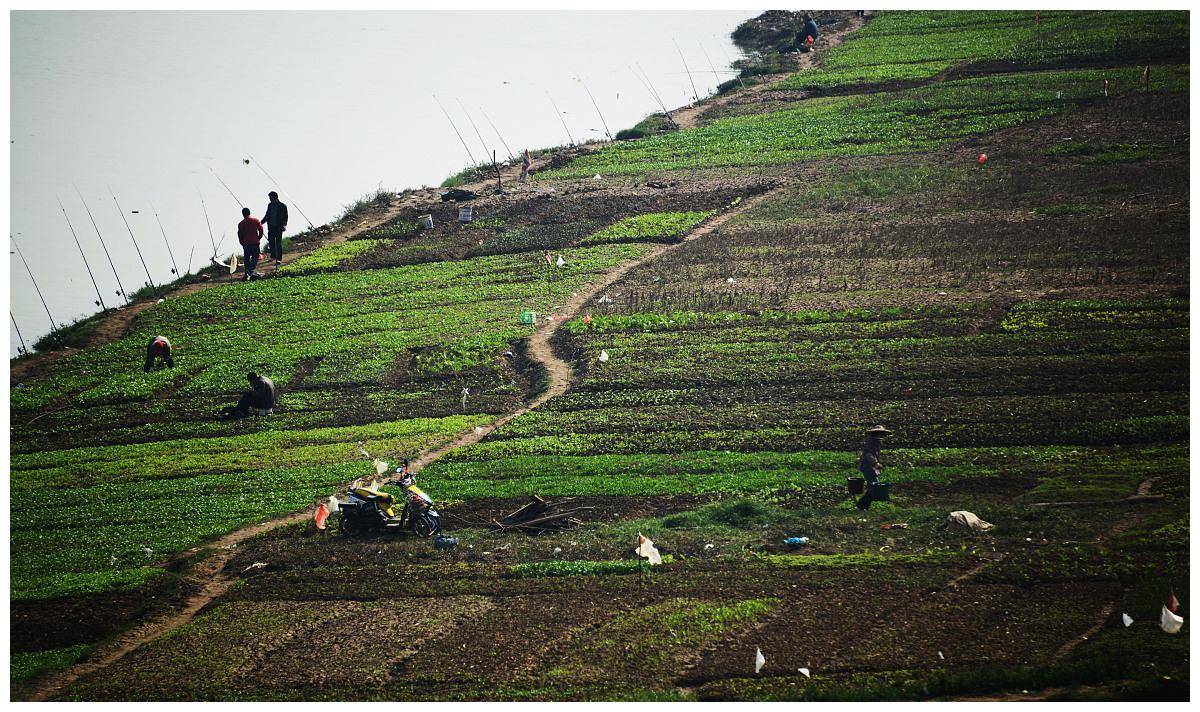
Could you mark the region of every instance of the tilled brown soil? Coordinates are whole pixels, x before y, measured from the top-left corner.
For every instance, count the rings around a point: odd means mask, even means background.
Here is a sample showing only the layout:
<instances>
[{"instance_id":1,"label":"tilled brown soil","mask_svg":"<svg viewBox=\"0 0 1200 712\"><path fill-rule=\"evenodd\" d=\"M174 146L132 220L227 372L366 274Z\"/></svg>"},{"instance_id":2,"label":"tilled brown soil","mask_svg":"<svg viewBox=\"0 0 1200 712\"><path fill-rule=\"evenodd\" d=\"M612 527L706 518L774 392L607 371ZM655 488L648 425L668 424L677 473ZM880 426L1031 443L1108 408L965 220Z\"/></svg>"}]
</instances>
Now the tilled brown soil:
<instances>
[{"instance_id":1,"label":"tilled brown soil","mask_svg":"<svg viewBox=\"0 0 1200 712\"><path fill-rule=\"evenodd\" d=\"M129 695L128 681L136 681L136 699L284 698L404 699L521 697L520 689L570 697L583 688L669 690L753 675L754 650L761 647L768 662L761 675L792 675L802 666L820 674L911 668L1047 661L1065 641L1091 628L1098 610L1120 593L1109 583L1042 585L1028 590L1011 586L965 584L953 590L938 591L959 566L809 571L736 567L703 571L660 571L649 574L507 580L493 576L474 579L482 590L432 591L411 598L392 586L386 595L296 603L285 599L237 599L254 591L244 587L222 605L180 629L177 634L152 643L82 680L70 693L71 699L123 699ZM730 605L751 599L774 601L767 612L690 652L672 642L670 622L643 614L662 603L665 612L703 603ZM648 668L638 656L613 665L589 640L612 652L625 646L659 661ZM199 673L181 682L172 671L192 659ZM409 573L432 578L433 570Z\"/></svg>"}]
</instances>

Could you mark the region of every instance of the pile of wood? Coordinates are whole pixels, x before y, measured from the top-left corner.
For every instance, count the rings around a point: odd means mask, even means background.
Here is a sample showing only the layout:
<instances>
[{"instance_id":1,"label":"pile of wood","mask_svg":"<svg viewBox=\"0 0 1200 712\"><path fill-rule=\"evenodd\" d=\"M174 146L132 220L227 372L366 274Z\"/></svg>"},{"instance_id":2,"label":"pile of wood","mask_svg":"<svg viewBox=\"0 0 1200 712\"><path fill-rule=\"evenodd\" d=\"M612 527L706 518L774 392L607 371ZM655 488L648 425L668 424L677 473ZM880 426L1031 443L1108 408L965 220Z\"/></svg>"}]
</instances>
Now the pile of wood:
<instances>
[{"instance_id":1,"label":"pile of wood","mask_svg":"<svg viewBox=\"0 0 1200 712\"><path fill-rule=\"evenodd\" d=\"M572 501L570 498L551 503L536 495L531 495L529 503L498 520L494 519L492 523L500 530L518 530L534 533L558 530L583 524L575 515L594 508L589 506L562 507Z\"/></svg>"}]
</instances>

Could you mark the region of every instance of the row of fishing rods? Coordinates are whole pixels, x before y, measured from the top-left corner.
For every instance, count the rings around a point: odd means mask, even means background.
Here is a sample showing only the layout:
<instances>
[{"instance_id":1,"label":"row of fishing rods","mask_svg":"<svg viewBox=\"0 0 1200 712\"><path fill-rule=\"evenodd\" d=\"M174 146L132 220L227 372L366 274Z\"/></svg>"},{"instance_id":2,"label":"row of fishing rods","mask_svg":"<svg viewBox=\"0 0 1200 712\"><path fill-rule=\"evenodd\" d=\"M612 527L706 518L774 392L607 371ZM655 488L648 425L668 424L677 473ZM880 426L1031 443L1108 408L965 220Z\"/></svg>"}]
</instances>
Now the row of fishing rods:
<instances>
[{"instance_id":1,"label":"row of fishing rods","mask_svg":"<svg viewBox=\"0 0 1200 712\"><path fill-rule=\"evenodd\" d=\"M461 143L472 165L479 167L485 166L487 157L495 153L489 148L466 106L459 99L455 99L483 148L484 162L477 161L465 138L436 94L433 98ZM648 75L638 62L627 67L647 91L666 117L671 119L671 112ZM581 85L596 113L603 127L605 136L609 141L613 141L613 136L594 96L581 77L572 78ZM517 160L508 144L482 106L478 106L478 110L504 147L511 162ZM692 87L692 101L697 102L701 100L689 67L677 40L671 38ZM567 136L569 145L574 146L576 143L568 127L561 111L548 90L545 94ZM718 86L722 83L720 73L713 64L703 44L698 43L712 73L716 79ZM723 46L718 42L726 56L726 60L732 65L732 61ZM738 72L737 80L741 87L746 88Z\"/></svg>"},{"instance_id":2,"label":"row of fishing rods","mask_svg":"<svg viewBox=\"0 0 1200 712\"><path fill-rule=\"evenodd\" d=\"M123 298L126 307L130 302L130 297L123 284L108 247L89 205L76 185L71 184L88 216L117 284L116 296ZM91 264L83 248L78 234L60 197L56 195L56 199L76 245L96 294L95 305L105 312L108 308ZM114 192L108 187L108 191L120 216L146 274L146 284L157 298L159 285L155 284L139 243ZM58 330L59 324L54 319L38 282L15 237L10 235L12 243L32 283L49 320L52 333ZM190 274L195 250L194 245L188 257L187 272L180 274L171 244L157 210L150 202L150 208L159 228L171 262L171 273L178 278ZM198 189L199 197L212 250L212 261L216 261L219 250L225 239L224 233L220 242L215 241L203 193ZM213 176L238 204L239 209L246 205L213 169L208 167ZM280 185L252 155L242 161L248 166L252 161L276 187ZM10 318L17 332L23 354L28 351L14 315L10 309ZM292 205L313 229L313 224L288 193L284 191Z\"/></svg>"}]
</instances>

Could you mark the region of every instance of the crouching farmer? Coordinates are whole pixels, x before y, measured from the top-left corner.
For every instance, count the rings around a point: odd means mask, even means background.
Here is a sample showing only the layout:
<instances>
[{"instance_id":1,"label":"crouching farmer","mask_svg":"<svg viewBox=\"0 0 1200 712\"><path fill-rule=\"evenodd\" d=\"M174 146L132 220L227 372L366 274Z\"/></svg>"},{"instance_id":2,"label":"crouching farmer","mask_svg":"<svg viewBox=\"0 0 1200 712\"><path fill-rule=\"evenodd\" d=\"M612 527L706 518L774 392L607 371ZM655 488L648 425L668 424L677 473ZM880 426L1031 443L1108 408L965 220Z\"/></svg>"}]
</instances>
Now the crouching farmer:
<instances>
[{"instance_id":1,"label":"crouching farmer","mask_svg":"<svg viewBox=\"0 0 1200 712\"><path fill-rule=\"evenodd\" d=\"M253 372L249 372L247 378L251 388L242 395L237 405L227 407L220 412L221 419L234 419L247 417L252 413L260 415L269 415L277 404L277 392L273 381L267 377L259 375Z\"/></svg>"},{"instance_id":2,"label":"crouching farmer","mask_svg":"<svg viewBox=\"0 0 1200 712\"><path fill-rule=\"evenodd\" d=\"M145 374L149 372L155 367L156 361L161 360L162 364L169 368L173 368L174 364L171 354L171 345L168 339L164 336L156 336L148 343L144 369Z\"/></svg>"}]
</instances>

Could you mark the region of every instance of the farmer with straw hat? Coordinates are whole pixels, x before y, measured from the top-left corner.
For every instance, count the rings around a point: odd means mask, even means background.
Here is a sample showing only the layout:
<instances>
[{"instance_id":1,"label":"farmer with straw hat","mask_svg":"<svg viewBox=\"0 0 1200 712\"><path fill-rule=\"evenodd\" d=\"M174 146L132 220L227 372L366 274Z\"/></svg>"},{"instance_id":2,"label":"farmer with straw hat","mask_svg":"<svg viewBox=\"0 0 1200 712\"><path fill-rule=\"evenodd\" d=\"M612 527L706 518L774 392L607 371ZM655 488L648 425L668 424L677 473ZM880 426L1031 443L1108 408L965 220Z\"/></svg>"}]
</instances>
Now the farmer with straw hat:
<instances>
[{"instance_id":1,"label":"farmer with straw hat","mask_svg":"<svg viewBox=\"0 0 1200 712\"><path fill-rule=\"evenodd\" d=\"M891 431L879 425L867 431L867 438L860 452L859 470L865 479L867 484L866 491L858 501L857 507L862 510L868 509L873 498L873 486L877 484L879 476L883 469L879 460L882 436L890 434Z\"/></svg>"}]
</instances>

